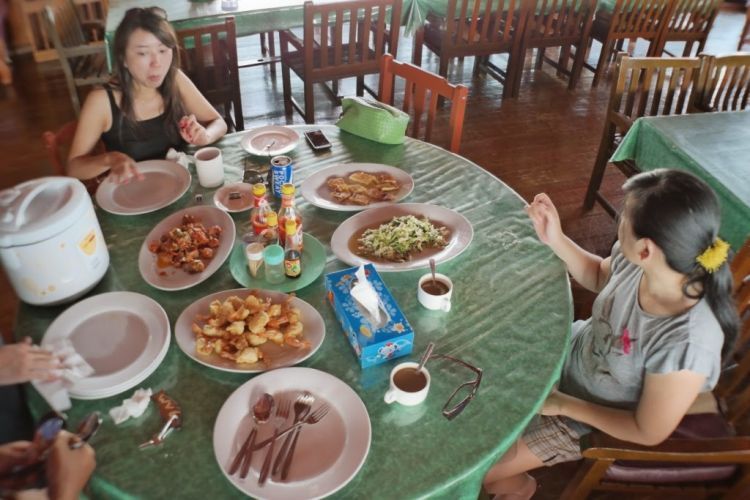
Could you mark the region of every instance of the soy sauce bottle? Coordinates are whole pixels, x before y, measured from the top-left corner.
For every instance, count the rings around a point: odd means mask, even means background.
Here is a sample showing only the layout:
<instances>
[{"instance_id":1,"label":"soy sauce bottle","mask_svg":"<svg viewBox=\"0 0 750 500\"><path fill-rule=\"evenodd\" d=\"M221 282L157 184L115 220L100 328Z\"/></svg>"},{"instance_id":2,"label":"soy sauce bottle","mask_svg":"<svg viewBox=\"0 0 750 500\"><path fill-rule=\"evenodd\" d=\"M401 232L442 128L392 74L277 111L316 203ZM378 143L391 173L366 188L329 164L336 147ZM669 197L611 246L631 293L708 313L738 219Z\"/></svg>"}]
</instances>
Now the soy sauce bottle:
<instances>
[{"instance_id":1,"label":"soy sauce bottle","mask_svg":"<svg viewBox=\"0 0 750 500\"><path fill-rule=\"evenodd\" d=\"M285 223L285 228L286 238L284 254L284 267L285 275L289 278L298 278L301 274L302 270L301 255L301 250L297 236L297 225L295 219L287 219Z\"/></svg>"}]
</instances>

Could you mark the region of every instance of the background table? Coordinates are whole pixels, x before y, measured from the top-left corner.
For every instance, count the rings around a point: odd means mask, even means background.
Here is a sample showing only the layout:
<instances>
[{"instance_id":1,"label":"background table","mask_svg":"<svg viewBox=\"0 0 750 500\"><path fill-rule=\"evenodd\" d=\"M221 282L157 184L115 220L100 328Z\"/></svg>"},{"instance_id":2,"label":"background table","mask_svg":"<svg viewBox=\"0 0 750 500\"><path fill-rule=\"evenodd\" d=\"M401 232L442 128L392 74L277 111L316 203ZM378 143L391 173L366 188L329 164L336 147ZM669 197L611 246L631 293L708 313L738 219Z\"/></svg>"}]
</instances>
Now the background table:
<instances>
[{"instance_id":1,"label":"background table","mask_svg":"<svg viewBox=\"0 0 750 500\"><path fill-rule=\"evenodd\" d=\"M408 138L403 145L385 146L342 132L330 125L320 127L333 143L332 151L315 154L303 141L292 153L297 185L314 171L337 162L375 162L401 167L414 177L415 189L405 201L435 203L459 211L474 225L474 241L462 255L437 267L455 281L453 309L447 314L425 310L416 301L417 280L426 270L381 274L415 331L415 354L362 371L325 297L323 276L297 294L323 314L327 336L319 351L302 365L329 372L350 385L364 401L372 421L372 446L361 472L336 496L378 498L433 496L476 499L484 473L517 438L542 403L560 371L569 337L572 309L569 284L563 264L536 237L521 200L511 189L475 164L435 146ZM115 426L108 416L94 441L99 465L89 486L96 497L125 497L162 498L176 494L181 498L230 498L242 496L223 476L212 454L212 434L215 417L226 398L251 376L217 371L191 360L173 341L160 368L139 386L165 390L183 406L185 425L160 447L141 451L136 447L158 429L161 423L153 404L143 417ZM215 275L193 289L166 293L150 287L139 276L136 253L150 229L168 214L193 202L188 193L175 204L152 214L126 217L97 212L111 255L111 268L91 294L124 289L149 295L164 307L173 325L182 310L196 299L217 291L238 287L225 263ZM436 352L454 355L485 370L477 397L456 420L447 421L440 410L454 388L473 377L469 371L439 360L428 363L433 382L426 403L413 409L383 403L390 370L398 362L417 359L429 341L436 341ZM352 213L324 211L297 197L306 229L327 246L334 229ZM65 308L21 306L16 335L30 335L39 342L49 324ZM225 137L218 145L224 150L226 179L239 180L245 160L265 167L267 160L249 156L239 148L240 133ZM99 401L75 401L69 415L73 422L95 409L105 413L133 391ZM28 391L34 415L46 412L46 406L33 389ZM328 250L326 272L346 268ZM240 234L249 228L246 213L234 216ZM194 191L209 194L194 183Z\"/></svg>"},{"instance_id":2,"label":"background table","mask_svg":"<svg viewBox=\"0 0 750 500\"><path fill-rule=\"evenodd\" d=\"M646 171L658 168L676 168L688 171L702 178L717 192L722 208L722 221L721 234L736 251L750 234L750 112L742 111L639 118L634 124L624 138L610 161L634 160L640 170Z\"/></svg>"}]
</instances>

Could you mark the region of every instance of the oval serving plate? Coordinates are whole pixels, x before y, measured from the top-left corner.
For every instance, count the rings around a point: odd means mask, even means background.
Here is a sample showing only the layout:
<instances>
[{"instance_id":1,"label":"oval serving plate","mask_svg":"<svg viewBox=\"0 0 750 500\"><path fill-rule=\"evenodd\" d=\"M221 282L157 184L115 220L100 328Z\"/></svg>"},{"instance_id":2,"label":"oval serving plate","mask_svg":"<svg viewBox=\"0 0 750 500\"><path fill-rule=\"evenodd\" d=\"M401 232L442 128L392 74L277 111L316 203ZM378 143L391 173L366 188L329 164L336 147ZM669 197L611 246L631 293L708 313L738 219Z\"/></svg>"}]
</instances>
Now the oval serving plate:
<instances>
[{"instance_id":1,"label":"oval serving plate","mask_svg":"<svg viewBox=\"0 0 750 500\"><path fill-rule=\"evenodd\" d=\"M189 288L206 280L217 271L228 257L234 245L235 237L235 226L231 217L225 212L218 208L210 206L193 206L181 210L170 215L157 224L149 233L141 246L138 261L139 271L144 280L150 285L158 289L169 291L181 290ZM173 267L159 267L157 263L157 255L149 250L149 243L153 241L159 241L162 235L166 234L172 229L180 226L184 215L191 215L197 218L207 229L212 226L217 225L222 228L219 247L215 249L213 258L207 262L203 272L192 274L184 270Z\"/></svg>"},{"instance_id":2,"label":"oval serving plate","mask_svg":"<svg viewBox=\"0 0 750 500\"><path fill-rule=\"evenodd\" d=\"M259 271L258 276L254 278L249 272L245 252L245 244L240 241L236 244L230 258L230 271L235 280L241 285L247 288L259 288L284 292L289 292L298 290L310 284L317 279L325 268L326 260L326 249L315 237L307 233L303 233L302 274L296 279L286 278L279 284L272 284L265 280L263 266Z\"/></svg>"},{"instance_id":3,"label":"oval serving plate","mask_svg":"<svg viewBox=\"0 0 750 500\"><path fill-rule=\"evenodd\" d=\"M456 257L468 247L473 238L473 228L470 222L462 215L450 209L436 205L417 203L405 203L370 209L359 213L351 217L338 226L331 238L331 249L338 259L352 266L358 266L365 263L372 263L378 271L403 271L429 267L429 258L434 258L437 263L445 262ZM447 246L441 249L427 249L414 255L410 260L403 262L393 262L382 260L372 260L366 257L354 253L350 247L350 241L367 228L374 228L389 221L394 217L403 215L426 216L435 226L445 226L450 232L450 238Z\"/></svg>"},{"instance_id":4,"label":"oval serving plate","mask_svg":"<svg viewBox=\"0 0 750 500\"><path fill-rule=\"evenodd\" d=\"M250 289L233 289L212 294L197 300L187 307L180 315L175 324L175 340L182 351L188 356L199 363L222 371L240 373L256 373L266 371L270 369L297 364L307 359L317 351L325 338L325 324L319 312L308 303L296 297L291 298L292 304L300 310L304 329L302 334L304 339L310 342L311 346L307 349L288 346L279 346L270 341L260 346L269 360L269 364L260 362L250 365L239 365L231 360L223 358L216 354L206 356L196 352L196 346L195 335L192 330L192 325L198 316L208 316L210 303L216 300L222 301L234 295L243 299L250 293ZM257 290L261 298L271 298L273 303L280 303L290 298L286 293L268 290Z\"/></svg>"},{"instance_id":5,"label":"oval serving plate","mask_svg":"<svg viewBox=\"0 0 750 500\"><path fill-rule=\"evenodd\" d=\"M408 173L399 168L388 165L369 163L348 163L335 165L318 171L306 178L300 188L302 196L310 203L320 208L338 211L358 211L390 205L398 202L407 197L412 191L414 187L414 180ZM331 193L326 183L331 177L341 177L346 178L353 173L362 171L371 174L386 173L399 182L399 189L395 194L395 200L374 202L367 205L345 204L339 202L332 198Z\"/></svg>"},{"instance_id":6,"label":"oval serving plate","mask_svg":"<svg viewBox=\"0 0 750 500\"><path fill-rule=\"evenodd\" d=\"M264 126L249 131L244 135L240 141L241 147L248 153L258 156L273 156L286 153L294 149L297 145L300 139L299 134L294 130L288 127L280 126Z\"/></svg>"},{"instance_id":7,"label":"oval serving plate","mask_svg":"<svg viewBox=\"0 0 750 500\"><path fill-rule=\"evenodd\" d=\"M187 191L191 184L191 177L189 171L178 163L167 160L149 160L136 163L136 167L144 177L142 181L132 180L127 183L119 184L106 180L100 184L96 192L95 199L100 208L110 213L121 215L138 215L152 212L169 205L177 200Z\"/></svg>"}]
</instances>

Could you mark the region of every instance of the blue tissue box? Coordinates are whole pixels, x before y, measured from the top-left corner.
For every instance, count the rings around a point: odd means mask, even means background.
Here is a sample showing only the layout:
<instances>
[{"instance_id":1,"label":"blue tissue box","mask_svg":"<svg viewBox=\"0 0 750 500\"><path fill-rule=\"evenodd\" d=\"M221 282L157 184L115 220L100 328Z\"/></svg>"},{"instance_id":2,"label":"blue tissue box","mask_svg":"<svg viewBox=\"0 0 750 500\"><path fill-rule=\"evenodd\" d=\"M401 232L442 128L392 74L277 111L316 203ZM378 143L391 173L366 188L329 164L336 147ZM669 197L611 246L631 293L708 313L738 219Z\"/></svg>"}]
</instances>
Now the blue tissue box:
<instances>
[{"instance_id":1,"label":"blue tissue box","mask_svg":"<svg viewBox=\"0 0 750 500\"><path fill-rule=\"evenodd\" d=\"M412 352L413 346L414 332L379 275L372 264L366 264L365 269L367 278L380 297L382 307L380 313L385 315L385 323L379 328L374 327L365 311L351 296L350 290L356 281L357 266L325 275L325 283L328 299L359 361L361 368L373 366L395 358L407 355Z\"/></svg>"}]
</instances>

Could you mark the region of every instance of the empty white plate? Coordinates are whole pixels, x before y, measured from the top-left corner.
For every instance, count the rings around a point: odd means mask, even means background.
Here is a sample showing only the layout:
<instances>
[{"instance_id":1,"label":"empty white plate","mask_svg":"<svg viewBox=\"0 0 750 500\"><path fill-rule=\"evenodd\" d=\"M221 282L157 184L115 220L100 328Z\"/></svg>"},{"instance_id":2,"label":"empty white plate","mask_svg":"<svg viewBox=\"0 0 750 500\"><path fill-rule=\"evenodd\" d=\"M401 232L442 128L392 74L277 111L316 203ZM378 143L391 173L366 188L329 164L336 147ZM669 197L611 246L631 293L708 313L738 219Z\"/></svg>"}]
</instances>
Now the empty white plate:
<instances>
[{"instance_id":1,"label":"empty white plate","mask_svg":"<svg viewBox=\"0 0 750 500\"><path fill-rule=\"evenodd\" d=\"M264 126L248 131L242 138L240 142L241 147L246 151L251 154L259 156L274 156L286 153L294 149L301 138L296 131L290 128L282 126Z\"/></svg>"}]
</instances>

